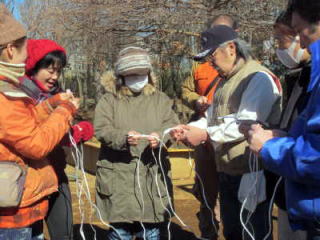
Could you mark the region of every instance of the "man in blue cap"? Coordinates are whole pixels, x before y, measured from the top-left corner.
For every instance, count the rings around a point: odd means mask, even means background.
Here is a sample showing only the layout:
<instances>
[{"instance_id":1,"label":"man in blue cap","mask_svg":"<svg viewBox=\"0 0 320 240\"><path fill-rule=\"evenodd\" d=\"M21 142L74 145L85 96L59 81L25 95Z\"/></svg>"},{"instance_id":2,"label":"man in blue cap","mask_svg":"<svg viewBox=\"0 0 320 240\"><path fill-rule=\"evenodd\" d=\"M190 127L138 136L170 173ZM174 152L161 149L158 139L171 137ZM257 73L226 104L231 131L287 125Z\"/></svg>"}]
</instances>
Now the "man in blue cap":
<instances>
[{"instance_id":1,"label":"man in blue cap","mask_svg":"<svg viewBox=\"0 0 320 240\"><path fill-rule=\"evenodd\" d=\"M253 59L247 44L239 39L236 31L227 26L219 25L211 28L201 34L201 43L203 51L193 58L198 61L203 60L209 61L218 71L223 78L216 91L211 105L206 114L208 116L187 125L180 125L180 130L173 130L170 135L192 146L196 146L207 141L211 142L215 150L215 159L219 178L219 182L221 218L223 223L224 235L226 240L233 240L250 239L249 234L257 240L262 240L267 235L269 228L267 215L269 204L266 200L264 175L258 162L253 160L243 134L238 129L240 120L262 121L271 125L278 123L281 110L281 86L279 80L266 68ZM243 228L240 222L240 214L243 221ZM253 181L247 181L256 176ZM245 227L247 232L242 234ZM267 239L273 239L270 235Z\"/></svg>"},{"instance_id":2,"label":"man in blue cap","mask_svg":"<svg viewBox=\"0 0 320 240\"><path fill-rule=\"evenodd\" d=\"M192 191L194 195L200 202L199 210L196 215L199 220L198 224L202 239L207 240L218 240L219 223L214 210L216 209L218 197L218 176L214 159L214 152L211 143L202 144L194 148L193 156L195 163L195 169L197 173ZM222 79L217 71L210 62L200 61L202 62L194 62L192 68L191 72L182 85L182 101L195 111L190 120L191 121L197 120L202 117L210 105L216 89ZM239 25L237 20L228 14L220 14L210 21L210 27L213 27L217 25L226 25L238 32L239 30Z\"/></svg>"}]
</instances>

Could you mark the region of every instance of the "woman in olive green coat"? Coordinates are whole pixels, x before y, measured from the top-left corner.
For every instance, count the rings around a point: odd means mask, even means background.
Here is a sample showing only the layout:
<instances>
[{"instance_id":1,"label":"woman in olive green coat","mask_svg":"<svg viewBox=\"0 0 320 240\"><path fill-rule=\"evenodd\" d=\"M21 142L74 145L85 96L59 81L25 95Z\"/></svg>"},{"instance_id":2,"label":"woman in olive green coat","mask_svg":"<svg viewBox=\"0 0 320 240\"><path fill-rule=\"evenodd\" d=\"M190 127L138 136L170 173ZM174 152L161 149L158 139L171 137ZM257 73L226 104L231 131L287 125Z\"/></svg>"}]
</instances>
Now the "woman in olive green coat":
<instances>
[{"instance_id":1,"label":"woman in olive green coat","mask_svg":"<svg viewBox=\"0 0 320 240\"><path fill-rule=\"evenodd\" d=\"M160 144L158 140L163 138L163 131L178 124L178 119L171 107L172 103L166 95L156 89L149 55L143 48L129 47L122 50L115 65L115 73L108 72L103 75L102 82L107 92L98 103L95 113L95 130L97 138L102 142L99 160L97 164L96 192L96 201L104 220L109 222L117 231L111 230L108 234L108 239L115 239L130 240L133 236L144 237L148 240L160 240L160 223L167 221L171 213L167 210L172 210L169 203L171 199L167 192L172 193L172 186L170 178L170 167L165 148L162 149L161 161L163 168L163 173L161 170L158 157ZM142 134L150 136L142 138Z\"/></svg>"}]
</instances>

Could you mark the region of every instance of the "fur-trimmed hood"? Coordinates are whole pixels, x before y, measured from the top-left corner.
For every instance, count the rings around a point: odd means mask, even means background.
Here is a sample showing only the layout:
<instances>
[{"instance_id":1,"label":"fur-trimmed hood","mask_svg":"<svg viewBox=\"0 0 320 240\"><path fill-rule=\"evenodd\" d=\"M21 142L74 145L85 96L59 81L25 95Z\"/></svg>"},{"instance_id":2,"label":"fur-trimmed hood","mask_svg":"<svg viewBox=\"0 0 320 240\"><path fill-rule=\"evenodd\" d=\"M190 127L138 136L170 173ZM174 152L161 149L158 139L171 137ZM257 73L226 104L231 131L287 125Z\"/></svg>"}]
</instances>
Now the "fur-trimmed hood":
<instances>
[{"instance_id":1,"label":"fur-trimmed hood","mask_svg":"<svg viewBox=\"0 0 320 240\"><path fill-rule=\"evenodd\" d=\"M100 81L101 85L105 88L105 91L114 94L116 97L121 98L125 96L132 96L135 94L124 84L124 80L120 77L116 77L113 71L106 71L102 76ZM156 86L157 80L153 72L152 71L149 75L149 81L147 85L143 88L142 93L147 96L151 95L157 91L157 87Z\"/></svg>"}]
</instances>

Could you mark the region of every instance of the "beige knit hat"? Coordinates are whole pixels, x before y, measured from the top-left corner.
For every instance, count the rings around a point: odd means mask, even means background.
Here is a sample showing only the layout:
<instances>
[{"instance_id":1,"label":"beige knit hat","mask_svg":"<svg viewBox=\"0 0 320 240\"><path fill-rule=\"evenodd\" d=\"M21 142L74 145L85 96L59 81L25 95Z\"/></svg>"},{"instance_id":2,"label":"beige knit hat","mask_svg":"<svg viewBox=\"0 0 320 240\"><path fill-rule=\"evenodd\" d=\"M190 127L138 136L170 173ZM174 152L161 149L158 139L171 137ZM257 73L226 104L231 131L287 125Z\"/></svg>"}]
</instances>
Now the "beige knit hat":
<instances>
[{"instance_id":1,"label":"beige knit hat","mask_svg":"<svg viewBox=\"0 0 320 240\"><path fill-rule=\"evenodd\" d=\"M137 47L128 47L120 51L117 62L115 64L115 75L118 76L126 76L135 74L140 75L145 75L149 73L152 69L151 61L149 55L147 51L141 48Z\"/></svg>"},{"instance_id":2,"label":"beige knit hat","mask_svg":"<svg viewBox=\"0 0 320 240\"><path fill-rule=\"evenodd\" d=\"M12 16L4 4L0 4L0 45L3 45L19 39L24 37L28 34L23 26L23 25L16 20Z\"/></svg>"}]
</instances>

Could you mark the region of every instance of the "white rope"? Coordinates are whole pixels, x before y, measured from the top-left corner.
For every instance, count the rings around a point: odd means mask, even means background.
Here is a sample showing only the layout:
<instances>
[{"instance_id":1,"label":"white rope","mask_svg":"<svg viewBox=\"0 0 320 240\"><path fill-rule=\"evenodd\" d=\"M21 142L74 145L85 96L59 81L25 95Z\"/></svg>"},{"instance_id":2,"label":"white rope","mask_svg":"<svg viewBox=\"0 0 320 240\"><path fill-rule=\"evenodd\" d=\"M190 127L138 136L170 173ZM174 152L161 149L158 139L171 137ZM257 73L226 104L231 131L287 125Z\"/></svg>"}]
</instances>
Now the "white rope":
<instances>
[{"instance_id":1,"label":"white rope","mask_svg":"<svg viewBox=\"0 0 320 240\"><path fill-rule=\"evenodd\" d=\"M89 186L88 182L87 177L84 170L84 156L83 152L84 152L83 148L83 144L81 143L80 145L81 149L81 153L82 153L81 157L82 157L80 162L81 170L83 177L84 181L83 182L85 186L85 190L84 192L86 196L90 203L91 201L91 195ZM91 203L90 205L90 216L89 220L90 226L92 230L94 233L94 239L96 240L96 238L97 234L95 228L92 226L91 221L92 223L93 208Z\"/></svg>"},{"instance_id":2,"label":"white rope","mask_svg":"<svg viewBox=\"0 0 320 240\"><path fill-rule=\"evenodd\" d=\"M166 147L164 141L165 133L165 131L161 140L158 137L160 145L159 152L159 164L164 180L166 192L169 200L169 204L170 208L174 215L182 225L184 227L188 227L181 219L174 210L172 204L172 200L168 190L168 186L165 173L164 170L161 159L161 153L162 149L161 145L165 147Z\"/></svg>"},{"instance_id":3,"label":"white rope","mask_svg":"<svg viewBox=\"0 0 320 240\"><path fill-rule=\"evenodd\" d=\"M267 240L270 236L272 233L272 214L274 199L278 188L280 183L283 178L281 177L280 176L276 183L269 205L268 212L268 220L269 228L268 232L264 238L263 239L263 240ZM240 215L240 220L242 225L244 229L248 234L252 240L256 240L254 238L254 232L252 235L246 226L249 222L250 218L251 217L253 213L249 213L249 216L244 224L243 219L243 213L244 207L246 203L248 198L246 198L242 205ZM255 169L257 173L258 167L258 158L255 154L254 156L254 158L253 167L250 169ZM257 182L257 176L256 179L252 187L254 187ZM256 162L256 163L254 166L254 162ZM256 168L255 166L256 164Z\"/></svg>"},{"instance_id":4,"label":"white rope","mask_svg":"<svg viewBox=\"0 0 320 240\"><path fill-rule=\"evenodd\" d=\"M274 199L278 186L281 181L282 177L280 177L274 189L273 195L271 199L268 211L269 227L268 233L267 234L263 240L266 240L270 235L272 231L272 212ZM256 240L254 238L254 233L253 231L253 236L250 232L246 226L249 222L251 217L254 212L248 212L247 218L245 222L243 220L243 215L244 207L247 201L249 196L247 197L246 197L241 207L240 216L240 220L241 224L252 240ZM259 168L258 161L258 157L254 154L253 160L253 162L251 156L252 152L250 152L249 161L249 166L250 172L255 172L256 174L256 178L254 183L249 193L251 192L257 183L258 179L257 180ZM234 122L241 123L241 121L245 121L245 119L240 119L236 117L230 116L225 116L223 117L218 118L220 119L231 118L235 118L235 120L230 122L226 127L225 129ZM268 125L260 121L257 121L257 123L265 126ZM253 227L251 228L254 230ZM254 121L256 120L251 120ZM244 236L244 231L243 234Z\"/></svg>"},{"instance_id":5,"label":"white rope","mask_svg":"<svg viewBox=\"0 0 320 240\"><path fill-rule=\"evenodd\" d=\"M169 133L169 132L174 128L171 128L164 131L163 138L161 139L155 136L151 135L142 134L138 135L128 135L133 137L148 138L153 138L157 140L158 141L160 145L159 152L159 166L161 170L162 175L163 175L166 192L167 195L169 200L169 205L171 210L174 215L178 220L184 227L188 227L181 219L174 210L171 201L172 201L171 197L169 193L168 186L164 169L162 163L161 159L161 155L162 147L164 147L166 148L164 141L165 134ZM171 130L169 131L167 130Z\"/></svg>"},{"instance_id":6,"label":"white rope","mask_svg":"<svg viewBox=\"0 0 320 240\"><path fill-rule=\"evenodd\" d=\"M161 204L164 209L168 214L169 215L169 219L167 227L168 235L168 240L172 239L171 238L170 225L171 227L171 219L172 215L170 211L165 205L162 199L162 195L158 181L158 173L157 170L155 176L155 180L157 188L157 189ZM152 154L157 165L157 159L155 155L153 148L152 150Z\"/></svg>"},{"instance_id":7,"label":"white rope","mask_svg":"<svg viewBox=\"0 0 320 240\"><path fill-rule=\"evenodd\" d=\"M71 150L75 164L76 170L76 181L77 195L79 199L79 209L81 217L81 224L80 231L81 237L85 240L85 236L83 232L84 213L81 208L84 203L82 199L82 191L85 195L90 204L91 212L93 207L98 215L100 220L104 225L113 230L118 234L121 240L121 236L117 230L112 226L106 223L102 218L101 212L96 205L92 202L91 197L90 191L83 164L83 154L78 148L71 134L69 132L70 141L75 151L75 155ZM151 137L156 139L160 144L158 164L162 173L164 181L166 194L169 200L169 206L171 211L166 207L162 199L162 195L159 184L157 175L158 173L156 171L155 181L157 186L157 190L159 195L162 206L169 215L169 219L167 227L168 233L168 239L171 240L171 235L170 228L172 213L176 217L183 227L191 228L186 225L174 210L172 204L172 200L168 189L168 185L164 169L162 163L161 159L161 155L162 147L166 147L164 141L163 141L166 134L168 134L173 128L166 130L163 135L163 138L161 139L155 136L149 135L138 135L140 137L148 138ZM144 215L144 209L143 192L141 187L140 178L140 170L141 154L137 164L137 179L138 185L142 199L142 215ZM213 213L208 204L205 194L202 180L199 175L202 188L202 193L204 197L207 207L210 211L212 215L212 222L216 230L213 218ZM78 173L79 169L81 172L83 177L83 181L79 184L79 178ZM144 239L146 239L146 230L141 220L140 223L144 232ZM90 224L95 234L95 240L96 238L96 232L92 225ZM152 149L152 152L157 164L157 159ZM136 136L136 135L129 135L132 136ZM91 221L91 216L90 217L90 223Z\"/></svg>"},{"instance_id":8,"label":"white rope","mask_svg":"<svg viewBox=\"0 0 320 240\"><path fill-rule=\"evenodd\" d=\"M270 201L269 210L268 218L269 222L269 230L267 234L263 239L263 240L267 240L270 236L272 232L272 214L274 199L278 188L281 181L282 181L283 177L281 176L280 176L275 186L274 191L272 197Z\"/></svg>"},{"instance_id":9,"label":"white rope","mask_svg":"<svg viewBox=\"0 0 320 240\"><path fill-rule=\"evenodd\" d=\"M189 154L189 158L188 162L191 169L192 170L194 170L195 173L200 182L201 186L201 191L203 199L204 199L206 208L210 211L211 217L211 221L212 225L214 228L216 233L218 233L218 231L214 221L214 214L208 203L205 192L205 190L202 178L201 177L198 172L194 169L192 164L191 159L190 152ZM162 140L160 141L161 145L165 145L163 140L167 134L169 134L172 130L177 129L181 129L179 128L173 127L175 128L171 128L167 129L164 131ZM183 223L181 224L185 226L183 227L187 227L190 228L192 232L193 232L191 228ZM161 153L161 148L160 146L159 157L160 159ZM180 219L176 216L178 220Z\"/></svg>"},{"instance_id":10,"label":"white rope","mask_svg":"<svg viewBox=\"0 0 320 240\"><path fill-rule=\"evenodd\" d=\"M210 211L211 217L211 221L212 225L215 230L215 233L218 234L218 230L215 224L214 219L214 214L211 208L208 203L205 192L205 190L202 178L201 177L195 169L194 169L192 164L190 152L189 153L189 158L188 160L190 168L194 170L195 173L197 178L199 179L201 187L201 190L202 196L204 200L206 208Z\"/></svg>"},{"instance_id":11,"label":"white rope","mask_svg":"<svg viewBox=\"0 0 320 240\"><path fill-rule=\"evenodd\" d=\"M90 221L90 225L94 232L94 239L96 239L96 231L92 225L91 223L92 217L92 207L96 212L102 224L116 232L120 239L122 240L121 236L117 229L107 223L103 220L102 215L99 209L96 205L91 199L90 189L89 186L85 171L84 172L83 159L83 150L82 148L82 152L78 149L77 145L71 133L69 131L69 139L75 153L71 151L73 159L75 163L76 175L76 190L78 198L79 204L79 209L81 217L80 236L81 234L82 239L86 240L84 233L83 233L84 211L82 214L82 210L81 207L83 204L82 197L83 185L84 183L86 187L86 191L84 191L85 195L87 199L90 204L91 212ZM83 180L80 184L79 179L78 172L80 170L82 174ZM82 144L81 147L83 147Z\"/></svg>"},{"instance_id":12,"label":"white rope","mask_svg":"<svg viewBox=\"0 0 320 240\"><path fill-rule=\"evenodd\" d=\"M159 164L162 174L164 178L165 187L167 195L169 199L169 204L170 208L174 215L183 227L187 228L188 229L193 233L194 233L193 229L190 226L186 225L174 210L172 204L170 195L168 191L168 188L166 180L164 171L161 160L161 155L162 147L164 147L166 148L164 141L165 136L170 133L170 131L178 128L168 128L170 129L166 129L163 133L163 136L161 140L159 138L155 138L159 141L160 146L159 149ZM203 238L198 238L201 239Z\"/></svg>"},{"instance_id":13,"label":"white rope","mask_svg":"<svg viewBox=\"0 0 320 240\"><path fill-rule=\"evenodd\" d=\"M158 165L160 168L161 172L163 176L165 187L166 194L168 198L168 203L171 211L170 213L169 209L164 205L164 204L161 197L162 196L158 182L157 175L156 176L156 183L161 203L165 210L169 212L169 216L172 217L171 212L174 214L174 215L182 225L184 227L190 228L190 227L186 225L174 210L173 206L172 205L172 201L168 188L167 178L163 167L161 159L161 155L162 147L166 147L164 140L165 135L169 133L172 129L172 128L166 130L163 135L163 138L161 139L157 137L156 136L143 134L139 135L128 135L133 137L148 138L152 138L156 139L159 143L159 152ZM170 228L171 220L170 220L167 227L168 231L169 239L171 238L170 232ZM157 162L157 158L154 156L155 157L155 161Z\"/></svg>"},{"instance_id":14,"label":"white rope","mask_svg":"<svg viewBox=\"0 0 320 240\"><path fill-rule=\"evenodd\" d=\"M156 158L153 150L152 148L152 153L154 157L155 161L159 166L161 170L163 177L165 185L166 193L169 200L169 205L172 212L183 225L186 226L175 212L171 203L171 198L168 189L168 185L167 185L165 172L164 172L161 160L161 151L159 151L159 163ZM168 212L170 219L167 226L168 232L168 239L170 240L171 238L170 226L171 224L171 218L172 216L170 211L165 205L163 201L161 196L162 196L160 188L158 181L157 173L156 171L155 180L157 188L157 189L162 207ZM142 204L141 202L142 213L142 216L144 216L144 207L143 192L141 187L140 178L140 168L141 156L141 152L138 160L137 163L137 179L138 187L140 192ZM139 135L133 134L128 136L132 137L147 138L153 138L155 139L159 142L160 146L160 150L162 147L162 145L165 146L165 144L161 144L164 142L159 138L158 137L151 135L141 134ZM139 222L143 229L143 238L146 239L146 230L141 219Z\"/></svg>"},{"instance_id":15,"label":"white rope","mask_svg":"<svg viewBox=\"0 0 320 240\"><path fill-rule=\"evenodd\" d=\"M142 153L141 153L137 162L137 171L135 172L137 172L136 176L137 174L137 179L138 187L140 191L141 199L141 210L142 208L141 219L140 224L143 230L143 239L146 239L146 228L145 228L143 223L142 220L144 217L145 206L143 205L145 204L144 201L143 191L142 190L140 180L140 167L141 157Z\"/></svg>"},{"instance_id":16,"label":"white rope","mask_svg":"<svg viewBox=\"0 0 320 240\"><path fill-rule=\"evenodd\" d=\"M243 202L241 207L240 214L240 222L242 226L244 231L242 233L244 239L244 232L245 230L252 240L255 240L254 235L254 233L252 234L247 227L247 223L248 224L253 213L247 210L249 212L245 221L243 219L243 212L248 199L250 195L250 194L256 186L256 185L258 181L257 177L258 163L258 159L257 161L254 155L253 160L252 162L252 154L253 156L252 152L250 152L249 159L249 168L251 173L255 172L256 174L255 180L250 189L248 193L248 195Z\"/></svg>"},{"instance_id":17,"label":"white rope","mask_svg":"<svg viewBox=\"0 0 320 240\"><path fill-rule=\"evenodd\" d=\"M81 155L81 153L77 147L73 149L75 149L75 153L72 151L71 151L73 159L74 159L76 172L76 191L78 199L80 217L81 221L80 226L80 234L82 238L82 239L86 240L83 230L84 214L82 210L83 203L82 198L83 183L81 182L80 184L79 181L78 170L81 169L80 163L82 158ZM70 132L69 133L69 138L72 145L74 147L75 142Z\"/></svg>"}]
</instances>

